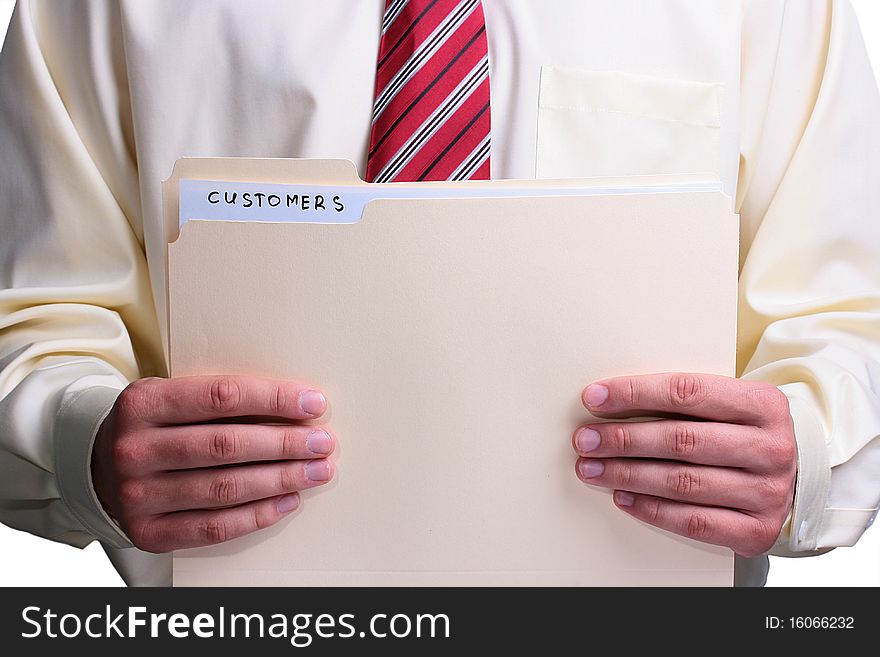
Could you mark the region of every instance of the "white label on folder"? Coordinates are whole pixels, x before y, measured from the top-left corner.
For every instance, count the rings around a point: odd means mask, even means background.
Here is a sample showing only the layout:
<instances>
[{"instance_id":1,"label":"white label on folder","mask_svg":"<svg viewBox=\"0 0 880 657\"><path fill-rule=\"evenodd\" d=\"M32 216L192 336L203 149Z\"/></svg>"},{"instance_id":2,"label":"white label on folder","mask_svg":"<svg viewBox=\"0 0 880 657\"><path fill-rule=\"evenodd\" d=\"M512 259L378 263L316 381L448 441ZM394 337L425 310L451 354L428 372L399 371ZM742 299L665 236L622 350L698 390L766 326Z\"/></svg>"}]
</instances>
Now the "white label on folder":
<instances>
[{"instance_id":1,"label":"white label on folder","mask_svg":"<svg viewBox=\"0 0 880 657\"><path fill-rule=\"evenodd\" d=\"M365 205L374 199L474 198L534 197L539 196L581 196L671 192L720 191L722 184L715 182L655 186L578 188L504 187L465 188L436 186L424 187L385 185L341 186L238 182L180 179L179 225L192 219L207 220L316 223L355 223L361 219Z\"/></svg>"}]
</instances>

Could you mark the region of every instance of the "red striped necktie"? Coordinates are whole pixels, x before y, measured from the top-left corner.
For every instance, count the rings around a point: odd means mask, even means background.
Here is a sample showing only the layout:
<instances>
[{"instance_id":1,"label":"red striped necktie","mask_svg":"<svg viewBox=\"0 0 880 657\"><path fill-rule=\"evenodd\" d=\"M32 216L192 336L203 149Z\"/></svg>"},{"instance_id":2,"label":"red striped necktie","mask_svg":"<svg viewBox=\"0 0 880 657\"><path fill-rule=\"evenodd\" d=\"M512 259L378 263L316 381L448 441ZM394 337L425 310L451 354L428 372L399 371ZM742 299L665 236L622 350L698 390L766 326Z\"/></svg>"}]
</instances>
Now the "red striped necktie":
<instances>
[{"instance_id":1,"label":"red striped necktie","mask_svg":"<svg viewBox=\"0 0 880 657\"><path fill-rule=\"evenodd\" d=\"M371 182L488 179L490 142L489 69L485 21L480 0L386 0L377 65L375 97L366 179Z\"/></svg>"}]
</instances>

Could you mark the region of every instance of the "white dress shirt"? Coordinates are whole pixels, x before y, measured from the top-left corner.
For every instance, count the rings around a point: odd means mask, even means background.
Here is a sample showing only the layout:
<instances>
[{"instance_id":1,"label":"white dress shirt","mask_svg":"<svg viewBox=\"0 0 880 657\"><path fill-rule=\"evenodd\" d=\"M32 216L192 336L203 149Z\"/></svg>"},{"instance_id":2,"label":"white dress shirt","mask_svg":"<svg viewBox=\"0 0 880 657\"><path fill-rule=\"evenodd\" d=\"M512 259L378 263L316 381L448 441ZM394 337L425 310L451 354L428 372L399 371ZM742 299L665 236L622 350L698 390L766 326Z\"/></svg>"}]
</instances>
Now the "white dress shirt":
<instances>
[{"instance_id":1,"label":"white dress shirt","mask_svg":"<svg viewBox=\"0 0 880 657\"><path fill-rule=\"evenodd\" d=\"M179 156L344 157L365 168L383 0L159 0L19 1L0 61L0 466L0 520L11 526L81 547L98 538L129 583L167 583L169 558L139 553L102 509L91 486L90 457L95 431L127 381L165 373L165 248L172 226L163 225L160 185ZM717 173L741 218L738 374L778 385L789 396L800 454L794 508L773 552L798 555L855 543L880 505L880 138L880 101L851 7L844 1L620 0L484 0L491 66L492 178L519 178L700 172ZM742 582L761 582L763 563L745 572Z\"/></svg>"}]
</instances>

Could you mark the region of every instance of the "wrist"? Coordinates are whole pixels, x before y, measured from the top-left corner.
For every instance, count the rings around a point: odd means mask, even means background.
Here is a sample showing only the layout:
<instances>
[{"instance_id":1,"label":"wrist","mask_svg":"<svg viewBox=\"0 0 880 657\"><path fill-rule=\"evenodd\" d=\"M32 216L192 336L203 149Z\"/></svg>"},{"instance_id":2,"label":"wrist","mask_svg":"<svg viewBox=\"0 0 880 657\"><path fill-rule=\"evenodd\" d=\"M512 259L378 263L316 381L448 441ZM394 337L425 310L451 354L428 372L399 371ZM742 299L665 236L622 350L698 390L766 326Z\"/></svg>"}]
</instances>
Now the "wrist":
<instances>
[{"instance_id":1,"label":"wrist","mask_svg":"<svg viewBox=\"0 0 880 657\"><path fill-rule=\"evenodd\" d=\"M54 456L56 477L62 500L88 533L110 547L130 547L131 543L105 509L95 489L92 464L95 440L102 424L112 409L120 390L116 388L98 385L80 389L67 394L55 418L55 452Z\"/></svg>"},{"instance_id":2,"label":"wrist","mask_svg":"<svg viewBox=\"0 0 880 657\"><path fill-rule=\"evenodd\" d=\"M798 456L794 495L790 512L771 554L784 556L796 553L810 552L816 549L826 503L830 476L830 469L825 442L824 427L809 403L798 397L789 397L791 415L794 427Z\"/></svg>"}]
</instances>

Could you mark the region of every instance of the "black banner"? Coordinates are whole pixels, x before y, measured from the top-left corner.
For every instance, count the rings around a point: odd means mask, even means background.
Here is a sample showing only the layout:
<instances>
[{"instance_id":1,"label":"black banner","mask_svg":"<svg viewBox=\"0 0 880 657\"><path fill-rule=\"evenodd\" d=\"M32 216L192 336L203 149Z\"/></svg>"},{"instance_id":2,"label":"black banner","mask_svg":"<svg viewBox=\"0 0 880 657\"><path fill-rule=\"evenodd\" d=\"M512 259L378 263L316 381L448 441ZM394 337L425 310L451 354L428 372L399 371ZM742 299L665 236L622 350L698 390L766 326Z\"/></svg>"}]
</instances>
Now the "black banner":
<instances>
[{"instance_id":1,"label":"black banner","mask_svg":"<svg viewBox=\"0 0 880 657\"><path fill-rule=\"evenodd\" d=\"M343 654L373 649L384 654L452 654L454 650L485 648L518 653L553 649L582 652L627 651L634 647L692 652L725 649L778 649L787 652L801 648L843 650L867 638L871 646L878 619L876 589L467 589L327 589L7 589L0 589L0 642L6 655L26 655L28 650L49 651L84 650L87 655L117 654L127 650L163 650L163 654L190 654L193 649L226 652L256 649L259 655L294 654Z\"/></svg>"}]
</instances>

